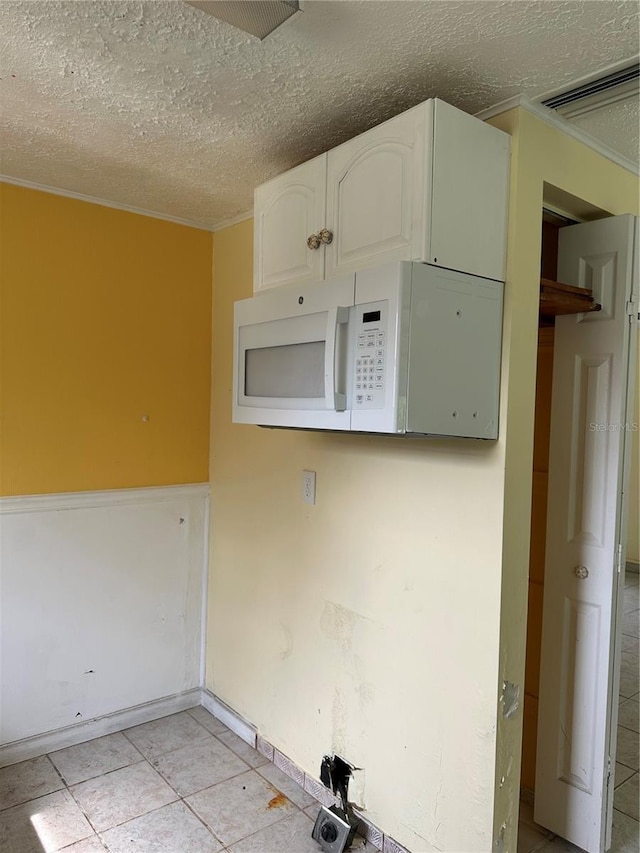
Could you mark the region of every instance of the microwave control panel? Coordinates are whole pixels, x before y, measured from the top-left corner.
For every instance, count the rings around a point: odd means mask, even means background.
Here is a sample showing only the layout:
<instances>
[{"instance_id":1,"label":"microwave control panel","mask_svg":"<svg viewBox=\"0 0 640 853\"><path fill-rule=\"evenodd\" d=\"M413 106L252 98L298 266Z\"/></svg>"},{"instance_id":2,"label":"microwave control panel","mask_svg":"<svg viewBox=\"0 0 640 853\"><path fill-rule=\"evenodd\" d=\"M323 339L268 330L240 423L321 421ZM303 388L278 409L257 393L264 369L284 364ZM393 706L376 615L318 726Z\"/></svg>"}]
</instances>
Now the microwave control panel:
<instances>
[{"instance_id":1,"label":"microwave control panel","mask_svg":"<svg viewBox=\"0 0 640 853\"><path fill-rule=\"evenodd\" d=\"M387 378L386 374L387 330L387 301L373 303L355 305L355 320L354 324L355 352L353 378L353 407L357 410L383 408Z\"/></svg>"}]
</instances>

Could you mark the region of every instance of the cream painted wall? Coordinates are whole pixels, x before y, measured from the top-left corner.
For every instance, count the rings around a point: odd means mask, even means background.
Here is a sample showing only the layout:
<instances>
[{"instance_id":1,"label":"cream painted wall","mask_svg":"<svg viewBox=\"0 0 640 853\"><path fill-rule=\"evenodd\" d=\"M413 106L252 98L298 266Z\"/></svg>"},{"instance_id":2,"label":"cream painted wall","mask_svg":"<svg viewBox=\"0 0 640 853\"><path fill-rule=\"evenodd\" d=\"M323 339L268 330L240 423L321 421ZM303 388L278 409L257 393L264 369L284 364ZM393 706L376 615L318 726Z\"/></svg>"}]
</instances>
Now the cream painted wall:
<instances>
[{"instance_id":1,"label":"cream painted wall","mask_svg":"<svg viewBox=\"0 0 640 853\"><path fill-rule=\"evenodd\" d=\"M501 570L504 443L419 441L268 430L231 423L232 301L252 294L252 223L245 222L214 235L214 329L211 482L213 508L208 643L207 687L258 726L262 735L316 777L323 754L336 750L363 769L357 797L372 820L411 850L488 851L492 845L493 779ZM317 505L311 508L300 500L302 469L317 471Z\"/></svg>"},{"instance_id":2,"label":"cream painted wall","mask_svg":"<svg viewBox=\"0 0 640 853\"><path fill-rule=\"evenodd\" d=\"M612 214L639 213L638 178L525 110L516 109L496 117L490 122L512 134L512 169L505 316L504 356L506 365L501 399L507 408L501 431L506 441L502 568L503 572L500 638L500 685L506 680L523 686L524 675L534 410L541 237L541 212L547 184ZM520 713L508 719L498 714L494 835L504 838L504 850L516 850L522 722Z\"/></svg>"},{"instance_id":3,"label":"cream painted wall","mask_svg":"<svg viewBox=\"0 0 640 853\"><path fill-rule=\"evenodd\" d=\"M273 431L231 424L232 301L251 294L252 235L250 221L215 234L213 388L211 475L213 505L208 640L207 687L257 725L262 734L309 772L317 774L322 754L335 749L364 769L360 798L370 819L414 852L516 850L522 720L521 710L506 720L498 703L503 681L511 681L523 692L541 226L545 181L612 213L638 212L637 178L523 110L513 110L492 121L514 135L508 273L505 310L500 440L494 444L431 442ZM304 467L318 472L318 502L314 508L300 503L300 472Z\"/></svg>"}]
</instances>

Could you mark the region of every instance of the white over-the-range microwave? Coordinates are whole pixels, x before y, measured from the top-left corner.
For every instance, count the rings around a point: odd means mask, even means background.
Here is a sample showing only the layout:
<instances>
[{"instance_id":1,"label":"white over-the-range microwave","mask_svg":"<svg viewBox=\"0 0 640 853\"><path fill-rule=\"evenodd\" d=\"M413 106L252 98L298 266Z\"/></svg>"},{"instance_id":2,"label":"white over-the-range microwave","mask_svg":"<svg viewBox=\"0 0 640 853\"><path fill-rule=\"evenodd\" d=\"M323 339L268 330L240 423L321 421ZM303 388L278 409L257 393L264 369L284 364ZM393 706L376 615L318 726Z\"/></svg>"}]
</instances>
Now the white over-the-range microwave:
<instances>
[{"instance_id":1,"label":"white over-the-range microwave","mask_svg":"<svg viewBox=\"0 0 640 853\"><path fill-rule=\"evenodd\" d=\"M233 422L275 427L401 435L497 439L502 325L503 283L415 262L393 262L316 284L281 287L235 303Z\"/></svg>"}]
</instances>

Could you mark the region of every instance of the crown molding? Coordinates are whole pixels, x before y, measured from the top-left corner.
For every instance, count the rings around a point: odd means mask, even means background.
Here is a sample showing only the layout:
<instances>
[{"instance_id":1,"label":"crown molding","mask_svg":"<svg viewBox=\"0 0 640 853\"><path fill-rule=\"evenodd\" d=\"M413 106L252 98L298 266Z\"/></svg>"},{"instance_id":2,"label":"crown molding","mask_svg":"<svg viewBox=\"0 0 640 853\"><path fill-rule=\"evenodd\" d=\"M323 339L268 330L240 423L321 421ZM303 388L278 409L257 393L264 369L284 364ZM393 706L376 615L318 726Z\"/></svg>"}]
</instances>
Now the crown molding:
<instances>
[{"instance_id":1,"label":"crown molding","mask_svg":"<svg viewBox=\"0 0 640 853\"><path fill-rule=\"evenodd\" d=\"M483 121L486 121L496 116L509 111L509 110L523 106L523 96L517 95L501 101L496 104L489 107L474 114L478 118Z\"/></svg>"},{"instance_id":2,"label":"crown molding","mask_svg":"<svg viewBox=\"0 0 640 853\"><path fill-rule=\"evenodd\" d=\"M252 210L231 218L215 225L211 230L215 233L253 218L253 210Z\"/></svg>"},{"instance_id":3,"label":"crown molding","mask_svg":"<svg viewBox=\"0 0 640 853\"><path fill-rule=\"evenodd\" d=\"M75 192L9 176L0 174L0 183L5 183L77 200L148 217L162 220L204 231L213 232L213 228L203 223L137 207Z\"/></svg>"},{"instance_id":4,"label":"crown molding","mask_svg":"<svg viewBox=\"0 0 640 853\"><path fill-rule=\"evenodd\" d=\"M636 175L640 175L640 165L616 151L562 117L557 112L531 100L522 94L501 102L474 115L484 121L515 108L523 109L539 118L555 128L581 142L606 158Z\"/></svg>"}]
</instances>

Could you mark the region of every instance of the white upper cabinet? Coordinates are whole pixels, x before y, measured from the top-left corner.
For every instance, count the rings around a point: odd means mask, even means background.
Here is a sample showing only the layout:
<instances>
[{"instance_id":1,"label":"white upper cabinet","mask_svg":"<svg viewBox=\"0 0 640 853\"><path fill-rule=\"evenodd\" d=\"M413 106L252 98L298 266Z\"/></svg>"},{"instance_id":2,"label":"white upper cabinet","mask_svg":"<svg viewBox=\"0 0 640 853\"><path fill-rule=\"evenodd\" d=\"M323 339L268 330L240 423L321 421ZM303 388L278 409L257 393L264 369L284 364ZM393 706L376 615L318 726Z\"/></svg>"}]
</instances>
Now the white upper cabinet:
<instances>
[{"instance_id":1,"label":"white upper cabinet","mask_svg":"<svg viewBox=\"0 0 640 853\"><path fill-rule=\"evenodd\" d=\"M323 154L258 187L255 192L254 255L254 292L289 283L304 283L323 280L325 260L323 251L311 251L307 245L307 237L320 231L325 225L326 197L326 171L327 155Z\"/></svg>"},{"instance_id":2,"label":"white upper cabinet","mask_svg":"<svg viewBox=\"0 0 640 853\"><path fill-rule=\"evenodd\" d=\"M327 226L334 238L326 248L325 277L329 277L387 261L412 259L420 256L425 206L426 129L426 104L422 104L333 149L328 153L327 174Z\"/></svg>"},{"instance_id":3,"label":"white upper cabinet","mask_svg":"<svg viewBox=\"0 0 640 853\"><path fill-rule=\"evenodd\" d=\"M510 143L508 135L441 101L429 100L257 188L255 195L255 292L278 285L318 281L394 260L414 260L496 280L504 280Z\"/></svg>"}]
</instances>

